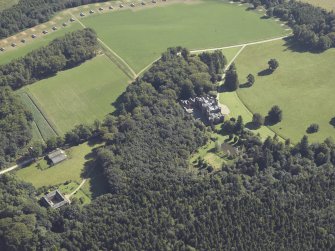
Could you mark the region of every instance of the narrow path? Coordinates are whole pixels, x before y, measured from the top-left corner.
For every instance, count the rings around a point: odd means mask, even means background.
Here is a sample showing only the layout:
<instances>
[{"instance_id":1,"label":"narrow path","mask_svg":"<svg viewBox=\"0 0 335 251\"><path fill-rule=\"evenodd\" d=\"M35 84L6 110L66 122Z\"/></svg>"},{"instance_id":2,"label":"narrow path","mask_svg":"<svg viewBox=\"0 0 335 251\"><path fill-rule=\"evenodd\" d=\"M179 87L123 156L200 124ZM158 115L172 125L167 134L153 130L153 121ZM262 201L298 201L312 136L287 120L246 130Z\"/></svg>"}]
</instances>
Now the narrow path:
<instances>
[{"instance_id":1,"label":"narrow path","mask_svg":"<svg viewBox=\"0 0 335 251\"><path fill-rule=\"evenodd\" d=\"M206 49L192 50L189 52L194 53L205 52L210 51L221 50L226 49L239 47L244 46L259 44L276 41L277 40L281 40L285 38L289 37L293 34L291 33L285 36L278 37L270 39L263 40L254 42L240 44L229 46L213 48Z\"/></svg>"},{"instance_id":2,"label":"narrow path","mask_svg":"<svg viewBox=\"0 0 335 251\"><path fill-rule=\"evenodd\" d=\"M80 189L81 189L82 186L86 183L87 179L83 179L79 186L72 192L69 194L64 196L67 198L68 199L69 199Z\"/></svg>"},{"instance_id":3,"label":"narrow path","mask_svg":"<svg viewBox=\"0 0 335 251\"><path fill-rule=\"evenodd\" d=\"M132 74L134 79L136 78L137 74L135 72L126 61L122 58L114 51L105 43L99 38L97 38L98 41L120 61L131 73ZM77 20L80 25L84 28L87 28L83 23L70 12L70 14L73 18ZM123 71L125 71L121 68L123 67L117 66ZM126 75L128 75L127 72Z\"/></svg>"},{"instance_id":4,"label":"narrow path","mask_svg":"<svg viewBox=\"0 0 335 251\"><path fill-rule=\"evenodd\" d=\"M4 174L13 170L19 167L21 167L25 165L26 164L27 164L33 160L34 159L29 159L13 166L8 168L1 171L0 170L0 175Z\"/></svg>"}]
</instances>

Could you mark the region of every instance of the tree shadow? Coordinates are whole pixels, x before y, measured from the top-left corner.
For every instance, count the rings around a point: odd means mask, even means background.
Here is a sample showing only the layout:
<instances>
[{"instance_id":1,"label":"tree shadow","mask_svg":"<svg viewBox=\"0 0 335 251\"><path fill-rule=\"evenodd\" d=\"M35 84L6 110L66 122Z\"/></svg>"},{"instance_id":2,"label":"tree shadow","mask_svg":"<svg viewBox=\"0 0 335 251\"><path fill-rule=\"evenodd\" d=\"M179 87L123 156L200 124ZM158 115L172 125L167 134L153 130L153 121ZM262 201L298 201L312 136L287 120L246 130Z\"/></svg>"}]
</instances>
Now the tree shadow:
<instances>
[{"instance_id":1,"label":"tree shadow","mask_svg":"<svg viewBox=\"0 0 335 251\"><path fill-rule=\"evenodd\" d=\"M329 124L333 126L335 129L335 117L333 117L329 122Z\"/></svg>"},{"instance_id":2,"label":"tree shadow","mask_svg":"<svg viewBox=\"0 0 335 251\"><path fill-rule=\"evenodd\" d=\"M264 125L267 126L272 126L278 123L279 122L274 122L268 117L270 116L266 116L264 121Z\"/></svg>"},{"instance_id":3,"label":"tree shadow","mask_svg":"<svg viewBox=\"0 0 335 251\"><path fill-rule=\"evenodd\" d=\"M242 88L248 88L252 86L249 82L245 82L247 83L240 84L239 87Z\"/></svg>"},{"instance_id":4,"label":"tree shadow","mask_svg":"<svg viewBox=\"0 0 335 251\"><path fill-rule=\"evenodd\" d=\"M273 71L268 68L263 70L259 72L258 71L258 76L265 76L269 75L273 73Z\"/></svg>"},{"instance_id":5,"label":"tree shadow","mask_svg":"<svg viewBox=\"0 0 335 251\"><path fill-rule=\"evenodd\" d=\"M82 171L81 176L83 179L90 179L89 185L90 185L89 189L92 195L93 199L99 196L108 192L108 183L103 171L103 169L97 162L96 160L97 150L100 147L93 149L89 154L85 155L85 159L87 160L84 165L84 167Z\"/></svg>"},{"instance_id":6,"label":"tree shadow","mask_svg":"<svg viewBox=\"0 0 335 251\"><path fill-rule=\"evenodd\" d=\"M285 42L285 44L284 44L286 48L285 47L284 51L289 51L301 53L305 53L307 52L315 54L319 54L323 52L323 50L317 49L312 49L307 46L302 45L296 41L291 37L286 37L288 38L284 38Z\"/></svg>"},{"instance_id":7,"label":"tree shadow","mask_svg":"<svg viewBox=\"0 0 335 251\"><path fill-rule=\"evenodd\" d=\"M260 126L253 122L249 122L245 124L245 127L249 129L250 130L256 130L260 128Z\"/></svg>"}]
</instances>

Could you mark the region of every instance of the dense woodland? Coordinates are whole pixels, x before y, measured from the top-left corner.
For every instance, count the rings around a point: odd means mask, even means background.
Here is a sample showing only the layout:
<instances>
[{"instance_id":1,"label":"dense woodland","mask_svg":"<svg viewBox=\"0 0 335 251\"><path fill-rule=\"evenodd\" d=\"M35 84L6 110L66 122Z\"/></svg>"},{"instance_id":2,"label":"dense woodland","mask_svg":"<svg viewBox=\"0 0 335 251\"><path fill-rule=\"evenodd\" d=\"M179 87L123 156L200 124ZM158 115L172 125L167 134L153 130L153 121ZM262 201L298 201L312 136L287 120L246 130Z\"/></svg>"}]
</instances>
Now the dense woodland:
<instances>
[{"instance_id":1,"label":"dense woodland","mask_svg":"<svg viewBox=\"0 0 335 251\"><path fill-rule=\"evenodd\" d=\"M239 155L233 163L214 171L190 171L188 160L191 153L210 139L207 136L211 129L184 112L177 100L199 91L203 94L215 88L215 82L206 82L205 89L194 83L185 89L193 91L183 92L183 83L197 77L211 79L210 68L197 57L176 53L176 49L170 49L142 78L135 81L119 99L116 114L107 116L101 124L96 123L96 133L106 142L106 146L97 152L96 165L104 172L109 184L109 193L96 198L89 206L81 207L75 203L57 210L46 210L38 205L34 199L34 189L28 185L17 181L11 176L0 176L1 203L0 212L0 250L24 250L48 248L64 248L68 250L284 250L331 250L335 248L335 217L334 212L335 200L335 144L330 138L319 144L309 144L306 136L293 148L289 141L282 143L275 139L268 138L263 143L259 137L245 130L241 119L227 121L220 133L233 133L238 137ZM77 128L77 132L86 130Z\"/></svg>"},{"instance_id":2,"label":"dense woodland","mask_svg":"<svg viewBox=\"0 0 335 251\"><path fill-rule=\"evenodd\" d=\"M17 98L9 87L0 87L0 169L10 162L14 161L20 152L27 144L31 139L31 130L32 114L22 105L21 101Z\"/></svg>"},{"instance_id":3,"label":"dense woodland","mask_svg":"<svg viewBox=\"0 0 335 251\"><path fill-rule=\"evenodd\" d=\"M0 12L0 39L5 38L18 32L25 29L33 27L41 23L48 21L55 13L64 9L92 3L100 2L104 2L107 0L20 0L18 4L10 8Z\"/></svg>"},{"instance_id":4,"label":"dense woodland","mask_svg":"<svg viewBox=\"0 0 335 251\"><path fill-rule=\"evenodd\" d=\"M59 71L74 67L95 56L97 52L98 44L96 33L91 29L88 28L70 33L61 38L53 40L51 43L46 46L33 51L21 58L16 59L7 64L0 66L0 86L9 86L13 89L18 89L23 86L54 75Z\"/></svg>"}]
</instances>

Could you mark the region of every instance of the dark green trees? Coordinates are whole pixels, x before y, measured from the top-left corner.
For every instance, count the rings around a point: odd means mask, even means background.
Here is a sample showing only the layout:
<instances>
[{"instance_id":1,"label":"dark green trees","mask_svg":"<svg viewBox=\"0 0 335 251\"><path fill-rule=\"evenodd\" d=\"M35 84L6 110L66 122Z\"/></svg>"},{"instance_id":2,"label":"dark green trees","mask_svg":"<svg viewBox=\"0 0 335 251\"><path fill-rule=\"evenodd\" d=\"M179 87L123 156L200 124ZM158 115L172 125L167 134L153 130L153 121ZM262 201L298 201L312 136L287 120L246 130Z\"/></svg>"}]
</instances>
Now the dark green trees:
<instances>
[{"instance_id":1,"label":"dark green trees","mask_svg":"<svg viewBox=\"0 0 335 251\"><path fill-rule=\"evenodd\" d=\"M252 86L255 82L255 78L253 74L249 74L247 77L247 82L248 86Z\"/></svg>"},{"instance_id":2,"label":"dark green trees","mask_svg":"<svg viewBox=\"0 0 335 251\"><path fill-rule=\"evenodd\" d=\"M279 62L275 59L271 59L268 61L269 69L272 73L273 72L279 67Z\"/></svg>"},{"instance_id":3,"label":"dark green trees","mask_svg":"<svg viewBox=\"0 0 335 251\"><path fill-rule=\"evenodd\" d=\"M234 91L238 89L239 87L239 82L238 75L236 69L235 64L233 63L226 72L224 85L227 90L230 91Z\"/></svg>"},{"instance_id":4,"label":"dark green trees","mask_svg":"<svg viewBox=\"0 0 335 251\"><path fill-rule=\"evenodd\" d=\"M281 121L282 119L282 111L279 107L279 106L276 105L272 107L268 113L267 119L269 123L274 124L275 124Z\"/></svg>"}]
</instances>

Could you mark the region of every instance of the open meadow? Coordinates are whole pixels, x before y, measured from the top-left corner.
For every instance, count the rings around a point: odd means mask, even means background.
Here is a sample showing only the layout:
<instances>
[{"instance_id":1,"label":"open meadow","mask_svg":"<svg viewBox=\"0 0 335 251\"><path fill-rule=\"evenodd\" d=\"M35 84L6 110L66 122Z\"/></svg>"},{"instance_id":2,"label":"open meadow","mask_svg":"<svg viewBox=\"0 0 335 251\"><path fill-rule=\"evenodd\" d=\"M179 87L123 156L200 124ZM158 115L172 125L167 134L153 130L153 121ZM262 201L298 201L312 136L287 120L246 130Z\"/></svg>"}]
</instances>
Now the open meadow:
<instances>
[{"instance_id":1,"label":"open meadow","mask_svg":"<svg viewBox=\"0 0 335 251\"><path fill-rule=\"evenodd\" d=\"M18 3L18 0L0 0L0 11L8 8Z\"/></svg>"},{"instance_id":2,"label":"open meadow","mask_svg":"<svg viewBox=\"0 0 335 251\"><path fill-rule=\"evenodd\" d=\"M137 72L138 72L160 56L166 48L180 45L191 49L195 49L219 47L260 40L280 36L288 33L279 24L272 19L262 19L263 12L247 11L247 5L230 4L226 2L218 1L196 1L193 3L175 3L153 8L137 7L132 10L125 10L92 15L79 19L86 26L95 29L100 39L119 55Z\"/></svg>"},{"instance_id":3,"label":"open meadow","mask_svg":"<svg viewBox=\"0 0 335 251\"><path fill-rule=\"evenodd\" d=\"M91 123L96 119L103 119L105 115L114 111L112 104L122 92L126 89L129 80L105 55L100 55L95 58L75 68L59 73L54 77L40 81L32 85L25 87L23 90L30 94L35 101L38 107L41 107L46 116L55 126L61 136L78 124L83 123Z\"/></svg>"},{"instance_id":4,"label":"open meadow","mask_svg":"<svg viewBox=\"0 0 335 251\"><path fill-rule=\"evenodd\" d=\"M335 10L335 1L333 0L300 0L303 2L309 3L316 6L321 7L328 10Z\"/></svg>"},{"instance_id":5,"label":"open meadow","mask_svg":"<svg viewBox=\"0 0 335 251\"><path fill-rule=\"evenodd\" d=\"M291 139L295 142L299 141L306 132L307 127L314 122L320 125L320 131L309 135L310 141L321 141L330 136L335 136L335 112L333 108L335 104L334 94L335 90L334 80L335 76L334 66L335 48L319 54L307 52L299 52L292 50L285 45L285 41L280 40L274 42L257 45L247 46L238 57L236 61L237 70L242 84L246 81L246 76L250 73L255 75L255 83L252 87L244 88L240 88L237 93L240 98L247 107L253 112L257 112L266 115L273 105L278 105L283 111L283 121L271 127L278 134ZM267 63L270 58L278 59L280 66L273 74L261 74L268 67Z\"/></svg>"}]
</instances>

